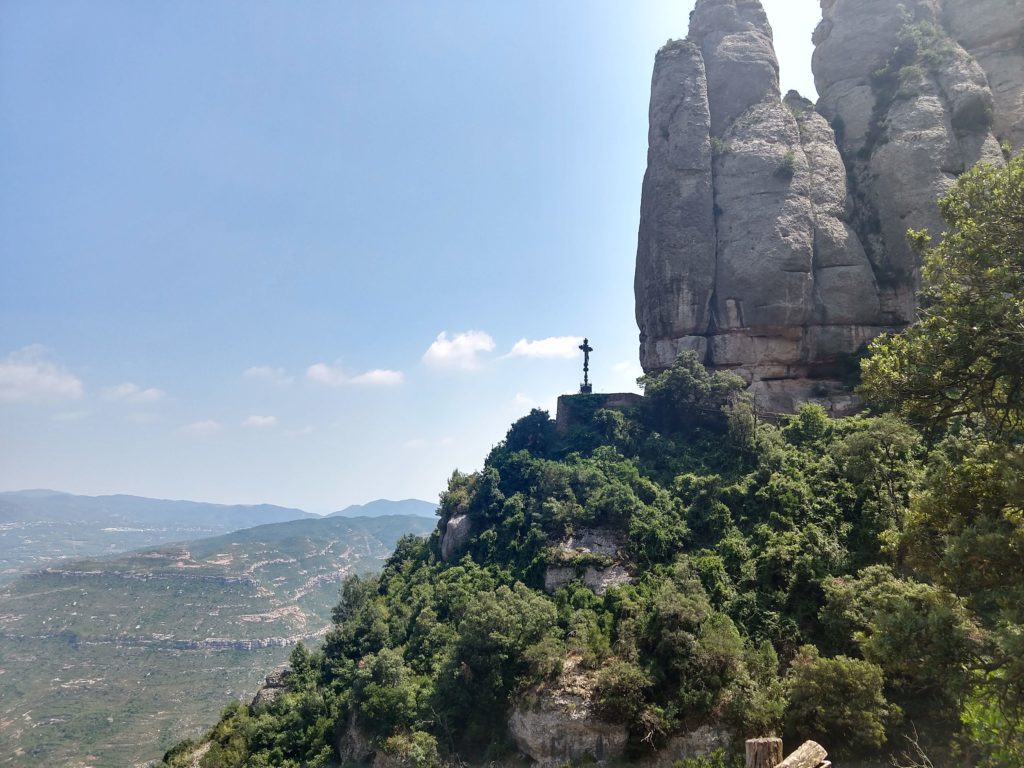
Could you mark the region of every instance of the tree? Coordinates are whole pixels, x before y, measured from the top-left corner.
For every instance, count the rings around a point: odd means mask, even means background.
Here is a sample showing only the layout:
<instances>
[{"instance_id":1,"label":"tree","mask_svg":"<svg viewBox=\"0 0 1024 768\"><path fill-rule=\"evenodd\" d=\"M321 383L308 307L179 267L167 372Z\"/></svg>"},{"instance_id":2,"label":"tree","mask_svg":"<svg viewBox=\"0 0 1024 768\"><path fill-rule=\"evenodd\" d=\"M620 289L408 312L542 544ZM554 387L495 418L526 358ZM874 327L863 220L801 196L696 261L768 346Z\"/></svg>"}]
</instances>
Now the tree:
<instances>
[{"instance_id":1,"label":"tree","mask_svg":"<svg viewBox=\"0 0 1024 768\"><path fill-rule=\"evenodd\" d=\"M708 372L694 351L687 351L680 354L671 367L664 371L643 376L639 380L657 423L667 430L683 429L695 425L724 423L732 406L745 399L745 384L739 376L728 372Z\"/></svg>"},{"instance_id":2,"label":"tree","mask_svg":"<svg viewBox=\"0 0 1024 768\"><path fill-rule=\"evenodd\" d=\"M1001 430L1022 428L1024 411L1024 156L1019 156L1003 168L981 165L963 175L938 205L949 229L941 243L930 249L926 232L911 232L912 239L923 252L923 288L919 321L900 335L882 337L871 344L872 357L864 363L863 395L878 403L887 404L934 427L944 426L952 417L981 414L989 427Z\"/></svg>"},{"instance_id":3,"label":"tree","mask_svg":"<svg viewBox=\"0 0 1024 768\"><path fill-rule=\"evenodd\" d=\"M986 629L987 652L973 664L976 705L965 712L964 721L992 765L1000 764L976 727L979 722L1020 723L1024 718L1024 482L1021 478L1024 467L1024 157L1019 156L1003 168L982 165L962 176L939 206L950 229L937 247L926 249L927 233L910 233L925 252L921 319L899 336L881 338L872 345L873 357L865 363L862 393L877 404L893 406L942 438L931 456L923 489L914 500L898 545L908 564L921 574L963 597ZM1024 735L1019 728L1004 728L1000 748L1008 754L1024 752Z\"/></svg>"}]
</instances>

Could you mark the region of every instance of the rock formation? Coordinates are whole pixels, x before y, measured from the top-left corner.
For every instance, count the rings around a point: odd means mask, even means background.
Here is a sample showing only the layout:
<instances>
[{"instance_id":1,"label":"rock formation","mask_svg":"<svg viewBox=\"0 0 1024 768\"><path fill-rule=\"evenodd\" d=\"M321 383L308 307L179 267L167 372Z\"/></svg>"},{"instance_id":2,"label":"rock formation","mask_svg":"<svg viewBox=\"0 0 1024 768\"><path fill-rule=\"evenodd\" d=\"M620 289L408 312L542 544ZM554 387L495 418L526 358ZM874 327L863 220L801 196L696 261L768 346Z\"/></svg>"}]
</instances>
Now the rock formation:
<instances>
[{"instance_id":1,"label":"rock formation","mask_svg":"<svg viewBox=\"0 0 1024 768\"><path fill-rule=\"evenodd\" d=\"M628 729L623 722L614 723L601 719L594 711L593 695L596 673L581 669L578 658L570 657L565 662L557 680L553 684L539 686L513 708L508 722L509 732L521 752L533 760L538 768L555 768L562 765L586 762L601 764L619 761L624 754L628 738Z\"/></svg>"},{"instance_id":2,"label":"rock formation","mask_svg":"<svg viewBox=\"0 0 1024 768\"><path fill-rule=\"evenodd\" d=\"M666 368L682 350L695 349L711 368L734 370L747 380L763 408L790 411L798 402L816 398L840 411L852 403L840 381L852 358L872 337L912 322L919 283L917 258L904 236L910 227L942 232L936 201L958 175L979 161L1003 162L1001 143L1024 144L1024 1L1005 0L935 0L822 0L823 20L815 32L814 72L821 101L816 105L792 92L782 100L771 28L759 0L697 0L687 40L670 42L657 55L652 83L648 163L643 189L635 287L637 319L641 332L641 362L646 372Z\"/></svg>"}]
</instances>

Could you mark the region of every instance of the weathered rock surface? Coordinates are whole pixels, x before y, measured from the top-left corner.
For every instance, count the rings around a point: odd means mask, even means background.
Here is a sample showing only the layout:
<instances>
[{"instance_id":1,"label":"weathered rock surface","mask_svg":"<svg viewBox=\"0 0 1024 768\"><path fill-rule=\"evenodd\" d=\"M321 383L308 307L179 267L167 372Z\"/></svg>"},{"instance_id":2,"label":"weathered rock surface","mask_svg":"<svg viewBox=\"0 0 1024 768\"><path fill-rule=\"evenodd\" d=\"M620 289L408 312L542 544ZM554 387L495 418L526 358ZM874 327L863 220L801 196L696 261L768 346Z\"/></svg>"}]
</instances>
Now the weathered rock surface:
<instances>
[{"instance_id":1,"label":"weathered rock surface","mask_svg":"<svg viewBox=\"0 0 1024 768\"><path fill-rule=\"evenodd\" d=\"M779 92L779 66L773 43L773 34L765 12L759 0L698 0L691 16L689 36L701 49L707 74L712 136L721 136L736 119L754 105Z\"/></svg>"},{"instance_id":2,"label":"weathered rock surface","mask_svg":"<svg viewBox=\"0 0 1024 768\"><path fill-rule=\"evenodd\" d=\"M347 764L351 763L364 764L374 753L374 748L371 740L353 715L349 719L344 728L340 730L336 746L337 751L343 762Z\"/></svg>"},{"instance_id":3,"label":"weathered rock surface","mask_svg":"<svg viewBox=\"0 0 1024 768\"><path fill-rule=\"evenodd\" d=\"M472 521L467 514L458 514L444 521L440 544L442 560L450 561L456 558L465 547L472 535Z\"/></svg>"},{"instance_id":4,"label":"weathered rock surface","mask_svg":"<svg viewBox=\"0 0 1024 768\"><path fill-rule=\"evenodd\" d=\"M1009 142L1016 149L1024 148L1024 3L1019 0L945 0L945 21L950 32L975 59L985 72L994 100L993 131L998 139Z\"/></svg>"},{"instance_id":5,"label":"weathered rock surface","mask_svg":"<svg viewBox=\"0 0 1024 768\"><path fill-rule=\"evenodd\" d=\"M628 738L626 725L602 720L594 711L593 694L597 672L581 669L579 657L567 658L558 680L537 687L527 693L514 708L509 720L509 730L520 752L535 761L539 768L552 768L567 764L618 763L624 754ZM703 724L691 731L670 736L662 749L631 757L630 764L646 768L671 768L680 760L701 757L734 744L734 734L724 728Z\"/></svg>"},{"instance_id":6,"label":"weathered rock surface","mask_svg":"<svg viewBox=\"0 0 1024 768\"><path fill-rule=\"evenodd\" d=\"M508 723L510 732L519 750L537 763L540 768L555 768L567 763L596 762L600 764L618 760L624 753L628 737L627 727L623 724L604 721L594 713L592 698L595 674L580 670L578 659L566 659L563 671L557 681L530 692L529 701L523 700L513 710Z\"/></svg>"},{"instance_id":7,"label":"weathered rock surface","mask_svg":"<svg viewBox=\"0 0 1024 768\"><path fill-rule=\"evenodd\" d=\"M555 560L545 571L544 586L547 593L552 593L578 579L597 594L603 594L611 587L632 583L633 579L626 566L626 538L623 531L609 528L583 528L555 546L552 555Z\"/></svg>"},{"instance_id":8,"label":"weathered rock surface","mask_svg":"<svg viewBox=\"0 0 1024 768\"><path fill-rule=\"evenodd\" d=\"M818 108L843 137L840 144L855 198L855 221L880 287L880 325L904 326L914 318L919 280L919 260L905 236L908 229L926 228L937 236L944 228L935 202L963 172L979 161L1003 162L998 141L993 131L994 99L983 68L945 29L942 3L937 0L836 0L823 4L823 21L816 34L813 64L820 99Z\"/></svg>"},{"instance_id":9,"label":"weathered rock surface","mask_svg":"<svg viewBox=\"0 0 1024 768\"><path fill-rule=\"evenodd\" d=\"M708 755L720 749L729 749L733 744L735 739L734 734L723 728L703 725L690 732L669 737L664 747L648 757L637 760L635 764L643 768L672 768L681 760L693 759Z\"/></svg>"},{"instance_id":10,"label":"weathered rock surface","mask_svg":"<svg viewBox=\"0 0 1024 768\"><path fill-rule=\"evenodd\" d=\"M610 588L632 583L634 579L622 564L615 563L608 566L601 566L589 565L580 569L570 566L558 565L548 566L545 572L544 581L545 592L552 593L578 579L597 594L602 595Z\"/></svg>"},{"instance_id":11,"label":"weathered rock surface","mask_svg":"<svg viewBox=\"0 0 1024 768\"><path fill-rule=\"evenodd\" d=\"M287 668L279 668L266 675L264 683L255 695L249 706L253 709L268 705L284 693L289 692L290 688L287 682Z\"/></svg>"},{"instance_id":12,"label":"weathered rock surface","mask_svg":"<svg viewBox=\"0 0 1024 768\"><path fill-rule=\"evenodd\" d=\"M644 366L666 358L674 359L684 349L697 349L702 356L706 349L705 332L710 322L710 307L715 281L716 241L709 104L703 59L698 47L688 41L675 41L658 52L653 75L649 138L648 167L643 186L641 218L645 224L640 230L635 287L636 295L658 295L659 301L637 302L637 320L642 330L641 355Z\"/></svg>"},{"instance_id":13,"label":"weathered rock surface","mask_svg":"<svg viewBox=\"0 0 1024 768\"><path fill-rule=\"evenodd\" d=\"M961 174L979 161L1002 163L1001 140L1020 146L1024 122L1024 2L1014 0L821 0L823 19L815 33L814 74L821 99L816 106L793 92L781 101L770 25L758 0L699 0L692 15L688 41L671 42L657 55L652 90L648 167L643 192L635 285L643 367L648 371L666 368L682 350L695 349L710 367L734 370L750 382L757 401L769 410L790 411L800 402L817 399L839 414L857 406L840 383L850 357L881 332L902 328L915 318L920 264L905 235L909 228L926 228L938 237L943 228L935 201Z\"/></svg>"}]
</instances>

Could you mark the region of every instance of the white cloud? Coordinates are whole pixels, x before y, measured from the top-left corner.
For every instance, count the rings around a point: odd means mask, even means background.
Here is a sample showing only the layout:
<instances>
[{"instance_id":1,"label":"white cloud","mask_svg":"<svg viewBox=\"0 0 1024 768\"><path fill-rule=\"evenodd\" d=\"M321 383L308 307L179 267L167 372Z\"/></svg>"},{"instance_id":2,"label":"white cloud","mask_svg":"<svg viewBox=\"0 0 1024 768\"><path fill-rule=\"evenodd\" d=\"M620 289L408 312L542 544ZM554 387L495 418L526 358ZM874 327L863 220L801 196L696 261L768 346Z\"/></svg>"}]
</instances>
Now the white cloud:
<instances>
[{"instance_id":1,"label":"white cloud","mask_svg":"<svg viewBox=\"0 0 1024 768\"><path fill-rule=\"evenodd\" d=\"M265 381L277 385L283 386L293 383L293 378L282 368L277 368L269 366L254 366L247 369L242 374L246 378Z\"/></svg>"},{"instance_id":2,"label":"white cloud","mask_svg":"<svg viewBox=\"0 0 1024 768\"><path fill-rule=\"evenodd\" d=\"M343 372L339 367L333 367L323 363L317 363L309 367L306 374L308 379L312 381L330 386L342 386L347 382L347 378Z\"/></svg>"},{"instance_id":3,"label":"white cloud","mask_svg":"<svg viewBox=\"0 0 1024 768\"><path fill-rule=\"evenodd\" d=\"M524 357L540 359L571 359L580 356L579 346L583 343L583 337L567 336L551 337L539 340L532 340L522 339L515 343L508 355L510 357Z\"/></svg>"},{"instance_id":4,"label":"white cloud","mask_svg":"<svg viewBox=\"0 0 1024 768\"><path fill-rule=\"evenodd\" d=\"M242 422L242 426L254 428L267 428L276 426L279 423L277 417L271 416L251 415Z\"/></svg>"},{"instance_id":5,"label":"white cloud","mask_svg":"<svg viewBox=\"0 0 1024 768\"><path fill-rule=\"evenodd\" d=\"M481 331L468 331L449 338L447 332L441 332L423 356L423 362L430 366L440 368L452 368L466 370L473 370L479 367L479 355L490 352L495 348L495 343L489 334Z\"/></svg>"},{"instance_id":6,"label":"white cloud","mask_svg":"<svg viewBox=\"0 0 1024 768\"><path fill-rule=\"evenodd\" d=\"M404 376L403 372L383 369L375 369L353 376L347 375L339 365L332 366L325 363L317 363L309 367L306 374L308 379L317 383L329 386L338 387L350 384L376 386L394 386L403 382Z\"/></svg>"},{"instance_id":7,"label":"white cloud","mask_svg":"<svg viewBox=\"0 0 1024 768\"><path fill-rule=\"evenodd\" d=\"M155 388L143 388L131 382L126 382L118 385L106 388L102 392L102 397L109 401L122 401L136 404L153 403L162 399L166 393L162 390Z\"/></svg>"},{"instance_id":8,"label":"white cloud","mask_svg":"<svg viewBox=\"0 0 1024 768\"><path fill-rule=\"evenodd\" d=\"M84 392L82 382L75 376L56 364L46 359L46 350L41 345L31 345L0 359L0 401L13 402L33 402L70 400L82 398Z\"/></svg>"},{"instance_id":9,"label":"white cloud","mask_svg":"<svg viewBox=\"0 0 1024 768\"><path fill-rule=\"evenodd\" d=\"M351 378L351 382L355 384L363 384L379 386L390 386L402 383L405 375L401 372L389 370L375 369Z\"/></svg>"},{"instance_id":10,"label":"white cloud","mask_svg":"<svg viewBox=\"0 0 1024 768\"><path fill-rule=\"evenodd\" d=\"M223 426L218 422L214 420L205 420L191 423L180 427L178 431L183 434L199 437L211 436L219 433L223 430Z\"/></svg>"}]
</instances>

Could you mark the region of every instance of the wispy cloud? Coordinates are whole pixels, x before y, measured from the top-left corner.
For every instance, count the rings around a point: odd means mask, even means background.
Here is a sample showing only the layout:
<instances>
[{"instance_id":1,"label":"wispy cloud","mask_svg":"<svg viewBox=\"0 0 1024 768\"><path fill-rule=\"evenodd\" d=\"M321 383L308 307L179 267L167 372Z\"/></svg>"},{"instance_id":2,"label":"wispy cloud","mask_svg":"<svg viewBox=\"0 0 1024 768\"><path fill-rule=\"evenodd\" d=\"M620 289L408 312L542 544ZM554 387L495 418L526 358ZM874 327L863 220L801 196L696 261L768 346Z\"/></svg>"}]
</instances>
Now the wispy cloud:
<instances>
[{"instance_id":1,"label":"wispy cloud","mask_svg":"<svg viewBox=\"0 0 1024 768\"><path fill-rule=\"evenodd\" d=\"M183 426L178 429L179 433L186 435L198 437L206 437L218 434L223 430L223 426L220 422L213 420L205 420L203 421L197 421Z\"/></svg>"},{"instance_id":2,"label":"wispy cloud","mask_svg":"<svg viewBox=\"0 0 1024 768\"><path fill-rule=\"evenodd\" d=\"M157 402L165 397L165 392L157 388L143 388L134 383L127 382L106 388L100 393L104 399L110 401L121 401L136 404L145 404Z\"/></svg>"},{"instance_id":3,"label":"wispy cloud","mask_svg":"<svg viewBox=\"0 0 1024 768\"><path fill-rule=\"evenodd\" d=\"M283 368L267 366L254 366L247 369L243 372L243 376L246 378L268 382L276 385L283 386L293 383L294 379Z\"/></svg>"},{"instance_id":4,"label":"wispy cloud","mask_svg":"<svg viewBox=\"0 0 1024 768\"><path fill-rule=\"evenodd\" d=\"M268 428L276 426L278 424L278 420L276 416L251 415L242 422L242 427L255 428Z\"/></svg>"},{"instance_id":5,"label":"wispy cloud","mask_svg":"<svg viewBox=\"0 0 1024 768\"><path fill-rule=\"evenodd\" d=\"M495 343L490 335L482 331L469 331L456 334L450 338L446 332L441 332L423 356L423 362L431 367L470 370L479 368L481 355L493 351Z\"/></svg>"},{"instance_id":6,"label":"wispy cloud","mask_svg":"<svg viewBox=\"0 0 1024 768\"><path fill-rule=\"evenodd\" d=\"M404 375L402 372L382 369L375 369L358 375L352 378L351 382L355 384L363 384L377 386L391 386L399 384L404 381Z\"/></svg>"},{"instance_id":7,"label":"wispy cloud","mask_svg":"<svg viewBox=\"0 0 1024 768\"><path fill-rule=\"evenodd\" d=\"M348 375L340 366L323 363L316 363L307 369L306 376L311 381L328 386L337 387L348 385L393 386L400 384L404 381L404 374L399 371L380 369L375 369L356 375Z\"/></svg>"},{"instance_id":8,"label":"wispy cloud","mask_svg":"<svg viewBox=\"0 0 1024 768\"><path fill-rule=\"evenodd\" d=\"M515 343L512 349L508 354L509 357L523 357L541 359L571 359L580 355L578 347L583 343L583 337L569 336L561 336L535 340L522 339Z\"/></svg>"},{"instance_id":9,"label":"wispy cloud","mask_svg":"<svg viewBox=\"0 0 1024 768\"><path fill-rule=\"evenodd\" d=\"M0 359L0 401L11 402L37 402L71 400L82 398L84 392L82 382L75 376L63 368L47 359L47 350L40 345L31 345Z\"/></svg>"}]
</instances>

